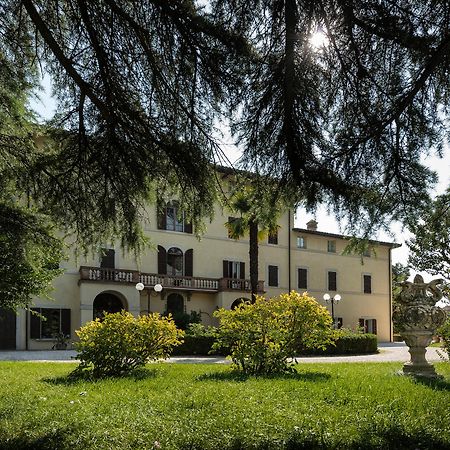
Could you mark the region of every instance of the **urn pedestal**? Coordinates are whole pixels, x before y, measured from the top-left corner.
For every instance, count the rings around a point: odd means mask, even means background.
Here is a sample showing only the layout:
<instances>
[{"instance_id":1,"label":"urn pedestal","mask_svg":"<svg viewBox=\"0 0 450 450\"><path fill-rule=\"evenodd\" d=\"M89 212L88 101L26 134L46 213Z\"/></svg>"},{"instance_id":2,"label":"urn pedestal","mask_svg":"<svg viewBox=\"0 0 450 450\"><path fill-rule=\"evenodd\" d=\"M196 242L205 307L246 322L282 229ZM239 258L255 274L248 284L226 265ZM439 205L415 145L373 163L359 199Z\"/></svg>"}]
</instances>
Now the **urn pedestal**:
<instances>
[{"instance_id":1,"label":"urn pedestal","mask_svg":"<svg viewBox=\"0 0 450 450\"><path fill-rule=\"evenodd\" d=\"M434 366L427 361L425 356L426 352L426 347L432 342L433 332L420 330L415 331L402 332L402 336L409 348L410 357L410 361L404 363L403 370L403 374L417 376L432 378L440 377L435 370Z\"/></svg>"},{"instance_id":2,"label":"urn pedestal","mask_svg":"<svg viewBox=\"0 0 450 450\"><path fill-rule=\"evenodd\" d=\"M402 290L395 302L393 316L393 321L409 348L410 360L403 365L403 374L421 377L434 378L439 377L435 370L434 366L425 359L426 348L431 342L436 329L444 322L446 316L443 310L435 306L436 302L442 298L442 292L435 286L443 280L435 280L429 283L424 283L423 279L420 275L416 275L413 283L409 282L405 282L401 283Z\"/></svg>"}]
</instances>

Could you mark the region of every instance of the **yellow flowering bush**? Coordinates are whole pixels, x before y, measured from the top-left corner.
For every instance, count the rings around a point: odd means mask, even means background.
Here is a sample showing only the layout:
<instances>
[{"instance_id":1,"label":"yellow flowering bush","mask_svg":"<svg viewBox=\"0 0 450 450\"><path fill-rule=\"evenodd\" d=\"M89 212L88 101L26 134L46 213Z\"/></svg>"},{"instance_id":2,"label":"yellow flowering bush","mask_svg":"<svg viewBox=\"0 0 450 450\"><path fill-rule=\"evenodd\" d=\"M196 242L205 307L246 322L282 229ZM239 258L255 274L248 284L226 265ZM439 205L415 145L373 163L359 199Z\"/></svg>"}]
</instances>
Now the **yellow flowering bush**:
<instances>
[{"instance_id":1,"label":"yellow flowering bush","mask_svg":"<svg viewBox=\"0 0 450 450\"><path fill-rule=\"evenodd\" d=\"M230 348L231 358L237 368L247 374L266 374L277 373L292 369L292 365L295 361L294 356L299 348L325 348L332 340L333 335L331 326L332 320L330 315L326 308L318 304L315 299L307 295L293 291L288 294L284 294L267 300L262 297L257 297L255 303L243 303L237 308L233 310L220 309L213 314L220 320L220 325L217 331L217 340L213 347L223 347Z\"/></svg>"},{"instance_id":2,"label":"yellow flowering bush","mask_svg":"<svg viewBox=\"0 0 450 450\"><path fill-rule=\"evenodd\" d=\"M157 313L135 317L129 312L123 311L119 313L105 314L102 320L98 319L88 323L76 331L80 341L74 344L78 353L77 358L81 361L77 371L91 370L94 377L119 376L144 365L149 361L168 358L174 347L182 343L183 331L177 329L171 317L162 317Z\"/></svg>"}]
</instances>

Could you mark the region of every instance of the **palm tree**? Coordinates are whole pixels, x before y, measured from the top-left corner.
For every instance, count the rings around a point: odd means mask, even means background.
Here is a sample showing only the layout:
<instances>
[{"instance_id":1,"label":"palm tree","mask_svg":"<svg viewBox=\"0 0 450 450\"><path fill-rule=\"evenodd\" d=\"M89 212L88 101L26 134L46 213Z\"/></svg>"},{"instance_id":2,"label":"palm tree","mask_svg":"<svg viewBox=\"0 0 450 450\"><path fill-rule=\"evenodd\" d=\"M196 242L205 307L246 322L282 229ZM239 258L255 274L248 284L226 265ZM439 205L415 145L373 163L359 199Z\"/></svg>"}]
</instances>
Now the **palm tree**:
<instances>
[{"instance_id":1,"label":"palm tree","mask_svg":"<svg viewBox=\"0 0 450 450\"><path fill-rule=\"evenodd\" d=\"M228 230L230 238L239 239L249 233L249 250L251 294L252 302L255 301L258 289L258 272L259 242L264 236L276 233L279 227L277 222L281 214L288 207L288 203L282 200L278 194L274 194L269 187L272 183L263 183L258 177L254 176L250 181L246 179L240 185L231 195L227 203L228 208L234 213L239 214L239 217L235 217L224 224Z\"/></svg>"}]
</instances>

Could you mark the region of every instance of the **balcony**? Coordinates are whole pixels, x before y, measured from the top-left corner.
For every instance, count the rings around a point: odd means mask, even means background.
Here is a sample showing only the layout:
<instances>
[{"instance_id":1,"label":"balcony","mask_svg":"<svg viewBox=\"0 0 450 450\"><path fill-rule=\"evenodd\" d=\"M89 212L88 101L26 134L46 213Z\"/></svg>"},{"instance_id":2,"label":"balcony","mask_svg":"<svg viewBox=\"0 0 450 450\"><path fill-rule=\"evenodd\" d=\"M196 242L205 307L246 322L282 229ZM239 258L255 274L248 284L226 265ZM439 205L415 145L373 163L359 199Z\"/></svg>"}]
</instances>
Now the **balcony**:
<instances>
[{"instance_id":1,"label":"balcony","mask_svg":"<svg viewBox=\"0 0 450 450\"><path fill-rule=\"evenodd\" d=\"M164 275L145 273L133 270L105 268L81 266L79 271L80 273L80 282L84 281L106 283L120 283L135 284L139 282L143 283L147 287L152 287L157 284L161 284L163 287L168 289L215 293L225 291L232 291L251 292L250 280L244 279L222 278L191 277ZM258 293L264 293L264 281L258 281Z\"/></svg>"}]
</instances>

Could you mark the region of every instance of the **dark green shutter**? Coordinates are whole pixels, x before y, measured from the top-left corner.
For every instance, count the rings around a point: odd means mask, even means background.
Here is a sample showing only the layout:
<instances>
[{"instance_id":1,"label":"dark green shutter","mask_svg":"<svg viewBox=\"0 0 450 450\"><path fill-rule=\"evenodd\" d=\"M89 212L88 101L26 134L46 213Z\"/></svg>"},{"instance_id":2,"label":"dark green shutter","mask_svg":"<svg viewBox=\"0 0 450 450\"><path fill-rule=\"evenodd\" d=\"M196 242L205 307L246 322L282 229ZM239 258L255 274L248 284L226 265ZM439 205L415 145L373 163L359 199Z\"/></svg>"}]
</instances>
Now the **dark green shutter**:
<instances>
[{"instance_id":1,"label":"dark green shutter","mask_svg":"<svg viewBox=\"0 0 450 450\"><path fill-rule=\"evenodd\" d=\"M376 336L377 332L377 323L376 319L372 319L372 322L373 334L375 334Z\"/></svg>"},{"instance_id":2,"label":"dark green shutter","mask_svg":"<svg viewBox=\"0 0 450 450\"><path fill-rule=\"evenodd\" d=\"M301 268L299 268L298 271L298 288L301 289L307 289L307 269Z\"/></svg>"},{"instance_id":3,"label":"dark green shutter","mask_svg":"<svg viewBox=\"0 0 450 450\"><path fill-rule=\"evenodd\" d=\"M41 320L39 316L36 315L29 312L30 316L30 338L33 339L39 339L40 337L40 324ZM31 310L40 314L42 309L38 308L34 308Z\"/></svg>"},{"instance_id":4,"label":"dark green shutter","mask_svg":"<svg viewBox=\"0 0 450 450\"><path fill-rule=\"evenodd\" d=\"M167 274L167 256L165 248L159 245L158 246L158 274L163 275Z\"/></svg>"},{"instance_id":5,"label":"dark green shutter","mask_svg":"<svg viewBox=\"0 0 450 450\"><path fill-rule=\"evenodd\" d=\"M157 228L165 230L166 228L166 206L164 202L158 200L157 205Z\"/></svg>"},{"instance_id":6,"label":"dark green shutter","mask_svg":"<svg viewBox=\"0 0 450 450\"><path fill-rule=\"evenodd\" d=\"M225 260L223 260L223 276L224 278L228 278L230 277L229 272L229 261Z\"/></svg>"},{"instance_id":7,"label":"dark green shutter","mask_svg":"<svg viewBox=\"0 0 450 450\"><path fill-rule=\"evenodd\" d=\"M66 336L70 337L71 335L71 310L69 309L61 309L61 332Z\"/></svg>"},{"instance_id":8,"label":"dark green shutter","mask_svg":"<svg viewBox=\"0 0 450 450\"><path fill-rule=\"evenodd\" d=\"M328 272L328 290L332 291L336 291L337 289L337 276L336 272Z\"/></svg>"},{"instance_id":9,"label":"dark green shutter","mask_svg":"<svg viewBox=\"0 0 450 450\"><path fill-rule=\"evenodd\" d=\"M371 293L371 276L369 275L364 275L363 278L364 289L364 293Z\"/></svg>"},{"instance_id":10,"label":"dark green shutter","mask_svg":"<svg viewBox=\"0 0 450 450\"><path fill-rule=\"evenodd\" d=\"M192 222L189 222L184 224L184 232L187 233L192 234L193 231Z\"/></svg>"},{"instance_id":11,"label":"dark green shutter","mask_svg":"<svg viewBox=\"0 0 450 450\"><path fill-rule=\"evenodd\" d=\"M192 277L193 275L193 249L190 249L185 252L185 276Z\"/></svg>"},{"instance_id":12,"label":"dark green shutter","mask_svg":"<svg viewBox=\"0 0 450 450\"><path fill-rule=\"evenodd\" d=\"M268 274L269 276L268 285L274 287L278 286L278 266L269 265L268 268Z\"/></svg>"},{"instance_id":13,"label":"dark green shutter","mask_svg":"<svg viewBox=\"0 0 450 450\"><path fill-rule=\"evenodd\" d=\"M245 279L245 264L244 262L240 262L240 277L241 279Z\"/></svg>"}]
</instances>

